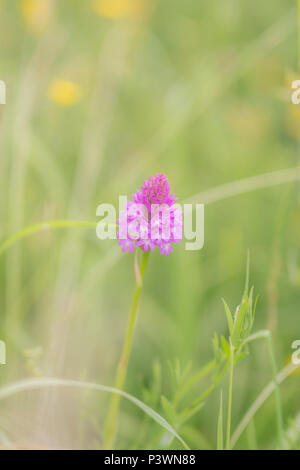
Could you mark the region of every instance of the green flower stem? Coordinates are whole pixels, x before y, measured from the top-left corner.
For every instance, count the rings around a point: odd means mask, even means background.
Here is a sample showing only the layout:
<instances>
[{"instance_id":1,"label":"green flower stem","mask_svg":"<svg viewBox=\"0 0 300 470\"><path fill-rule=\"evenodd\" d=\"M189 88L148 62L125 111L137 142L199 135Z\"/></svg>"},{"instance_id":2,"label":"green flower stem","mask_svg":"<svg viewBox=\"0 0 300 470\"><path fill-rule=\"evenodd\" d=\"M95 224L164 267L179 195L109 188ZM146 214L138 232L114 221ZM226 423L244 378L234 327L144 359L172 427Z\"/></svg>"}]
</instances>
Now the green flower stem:
<instances>
[{"instance_id":1,"label":"green flower stem","mask_svg":"<svg viewBox=\"0 0 300 470\"><path fill-rule=\"evenodd\" d=\"M117 389L122 391L125 383L129 360L132 346L132 342L138 314L139 301L142 289L144 276L149 256L149 252L144 252L143 255L140 267L140 279L137 279L130 311L128 321L126 333L122 351L116 374L114 387ZM104 434L104 449L113 449L118 427L118 418L120 403L120 395L113 395L110 402L105 425Z\"/></svg>"},{"instance_id":2,"label":"green flower stem","mask_svg":"<svg viewBox=\"0 0 300 470\"><path fill-rule=\"evenodd\" d=\"M279 445L280 449L284 449L283 426L283 419L281 401L280 395L279 384L277 376L277 369L274 351L273 347L271 334L269 330L262 330L250 336L246 339L244 343L248 343L257 339L262 338L266 339L272 368L272 373L273 377L275 394L276 402L276 410L277 428Z\"/></svg>"},{"instance_id":3,"label":"green flower stem","mask_svg":"<svg viewBox=\"0 0 300 470\"><path fill-rule=\"evenodd\" d=\"M234 348L231 344L230 346L230 350L229 367L229 381L228 400L227 421L226 443L226 450L230 450L231 425L231 417L232 401L233 381L234 359Z\"/></svg>"}]
</instances>

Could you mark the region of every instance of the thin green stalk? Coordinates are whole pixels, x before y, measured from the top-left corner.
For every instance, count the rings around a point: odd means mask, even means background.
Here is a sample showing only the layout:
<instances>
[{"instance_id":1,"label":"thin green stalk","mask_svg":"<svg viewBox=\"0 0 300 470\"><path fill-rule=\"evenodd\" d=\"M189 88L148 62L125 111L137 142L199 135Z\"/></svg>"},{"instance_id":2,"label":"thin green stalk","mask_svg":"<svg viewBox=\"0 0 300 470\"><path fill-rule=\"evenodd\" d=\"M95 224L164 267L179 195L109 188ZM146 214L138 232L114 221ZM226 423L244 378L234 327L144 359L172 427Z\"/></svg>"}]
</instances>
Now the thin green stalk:
<instances>
[{"instance_id":1,"label":"thin green stalk","mask_svg":"<svg viewBox=\"0 0 300 470\"><path fill-rule=\"evenodd\" d=\"M276 402L276 415L277 427L279 446L282 450L284 448L283 425L283 419L281 401L280 395L279 384L277 376L277 369L274 351L273 347L271 334L269 330L262 330L250 336L245 340L245 344L260 338L265 338L267 341L268 349L272 368L272 372Z\"/></svg>"},{"instance_id":2,"label":"thin green stalk","mask_svg":"<svg viewBox=\"0 0 300 470\"><path fill-rule=\"evenodd\" d=\"M283 427L282 409L281 404L280 394L278 382L277 377L277 369L274 351L270 331L267 337L267 341L271 363L272 367L273 379L275 386L276 407L277 427L278 433L279 445L282 450L284 448Z\"/></svg>"},{"instance_id":3,"label":"thin green stalk","mask_svg":"<svg viewBox=\"0 0 300 470\"><path fill-rule=\"evenodd\" d=\"M223 450L223 395L222 391L221 389L220 402L219 415L218 419L217 438L217 450Z\"/></svg>"},{"instance_id":4,"label":"thin green stalk","mask_svg":"<svg viewBox=\"0 0 300 470\"><path fill-rule=\"evenodd\" d=\"M142 289L144 276L149 256L149 252L144 252L140 267L140 275L137 279L127 325L124 343L116 374L114 387L119 390L123 390L126 378L129 360L132 346L132 342L138 314L139 301ZM118 427L118 418L120 403L120 395L115 395L111 398L107 415L104 432L104 449L113 449Z\"/></svg>"},{"instance_id":5,"label":"thin green stalk","mask_svg":"<svg viewBox=\"0 0 300 470\"><path fill-rule=\"evenodd\" d=\"M82 227L96 227L98 222L86 222L66 220L55 220L53 221L43 222L24 228L11 236L5 240L0 244L0 256L9 248L17 242L40 231L46 230L52 228L59 228Z\"/></svg>"},{"instance_id":6,"label":"thin green stalk","mask_svg":"<svg viewBox=\"0 0 300 470\"><path fill-rule=\"evenodd\" d=\"M247 411L234 432L231 441L231 447L234 447L244 431L247 427L257 412L271 395L275 389L275 384L273 380L266 386L257 398L252 404ZM279 385L285 381L289 376L299 369L300 364L296 365L290 363L285 367L281 370L277 376L277 381Z\"/></svg>"},{"instance_id":7,"label":"thin green stalk","mask_svg":"<svg viewBox=\"0 0 300 470\"><path fill-rule=\"evenodd\" d=\"M231 425L231 418L232 400L233 380L234 358L234 348L231 344L230 350L229 371L229 380L228 401L227 422L226 443L226 450L230 450Z\"/></svg>"}]
</instances>

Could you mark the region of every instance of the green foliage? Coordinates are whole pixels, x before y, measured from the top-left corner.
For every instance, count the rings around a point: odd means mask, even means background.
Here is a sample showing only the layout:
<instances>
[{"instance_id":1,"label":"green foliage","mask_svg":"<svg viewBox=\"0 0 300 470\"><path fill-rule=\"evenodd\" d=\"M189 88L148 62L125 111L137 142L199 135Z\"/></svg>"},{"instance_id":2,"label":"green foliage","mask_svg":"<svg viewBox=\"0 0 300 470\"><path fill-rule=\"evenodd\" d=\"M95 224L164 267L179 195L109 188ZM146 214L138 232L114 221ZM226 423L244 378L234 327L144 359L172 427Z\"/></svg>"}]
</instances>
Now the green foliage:
<instances>
[{"instance_id":1,"label":"green foliage","mask_svg":"<svg viewBox=\"0 0 300 470\"><path fill-rule=\"evenodd\" d=\"M182 368L178 359L176 359L175 364L169 363L169 367L170 377L172 385L171 389L171 398L169 399L164 396L161 397L162 408L163 408L165 414L176 429L178 429L201 410L204 403L190 404L190 393L193 385L187 387L186 385L189 384L194 377L191 373L192 364L190 363L183 368Z\"/></svg>"},{"instance_id":2,"label":"green foliage","mask_svg":"<svg viewBox=\"0 0 300 470\"><path fill-rule=\"evenodd\" d=\"M163 413L174 427L179 430L183 425L201 410L205 403L205 399L212 393L222 380L229 367L231 358L231 349L233 349L233 360L235 364L239 363L248 353L247 340L251 334L255 317L256 304L257 300L253 303L253 287L249 290L249 254L248 256L245 286L244 292L239 306L237 308L233 316L225 300L223 300L228 325L229 333L228 339L223 335L215 334L212 342L214 359L196 373L191 373L192 365L190 361L185 367L181 366L180 362L177 358L174 363L169 362L169 369L171 389L171 397L167 398L164 394L161 398L161 402ZM218 423L217 442L218 448L223 447L223 402L221 397ZM198 389L203 379L208 380L208 385L197 397L192 397L196 385Z\"/></svg>"}]
</instances>

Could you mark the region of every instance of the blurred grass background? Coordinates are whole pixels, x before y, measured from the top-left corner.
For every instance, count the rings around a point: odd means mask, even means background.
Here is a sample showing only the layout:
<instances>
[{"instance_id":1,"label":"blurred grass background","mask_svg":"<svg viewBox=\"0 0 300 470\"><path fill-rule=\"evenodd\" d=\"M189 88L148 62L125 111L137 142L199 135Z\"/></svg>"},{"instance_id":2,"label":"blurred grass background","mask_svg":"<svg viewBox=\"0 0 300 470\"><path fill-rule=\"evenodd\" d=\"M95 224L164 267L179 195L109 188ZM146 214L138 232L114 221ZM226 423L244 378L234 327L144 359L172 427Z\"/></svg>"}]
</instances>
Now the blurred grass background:
<instances>
[{"instance_id":1,"label":"blurred grass background","mask_svg":"<svg viewBox=\"0 0 300 470\"><path fill-rule=\"evenodd\" d=\"M50 219L95 220L96 207L102 202L117 203L119 194L132 194L151 173L162 172L168 176L171 187L181 201L209 188L248 177L299 165L300 112L290 101L290 84L297 75L297 14L295 2L261 1L129 0L59 1L49 0L1 0L0 5L0 78L7 84L7 104L0 107L0 234L2 239L31 224ZM222 297L235 309L243 290L247 248L251 249L251 280L259 297L256 328L272 327L279 367L290 361L292 341L300 338L299 307L300 191L297 183L250 192L206 206L204 250L187 253L182 245L168 260L154 252L147 274L126 389L162 413L159 394L171 395L168 361L179 360L183 368L191 360L194 372L212 358L212 334L227 332ZM99 242L93 229L65 229L42 232L11 248L0 262L0 338L7 342L7 366L1 367L0 384L31 376L55 376L111 384L120 352L134 281L132 256L122 254L114 241ZM15 397L1 404L1 430L9 441L31 447L99 448L108 396L70 391L32 392ZM264 344L251 345L251 353L235 370L233 424L234 428L252 402L272 376ZM123 402L118 447L123 448L157 445L158 426L147 422L133 406ZM194 448L215 447L219 393L214 393L206 400L205 407L182 429L182 435ZM258 413L255 422L259 447L274 447L275 412L272 397ZM286 426L299 410L298 377L294 376L281 386ZM247 436L243 435L237 447L248 448Z\"/></svg>"}]
</instances>

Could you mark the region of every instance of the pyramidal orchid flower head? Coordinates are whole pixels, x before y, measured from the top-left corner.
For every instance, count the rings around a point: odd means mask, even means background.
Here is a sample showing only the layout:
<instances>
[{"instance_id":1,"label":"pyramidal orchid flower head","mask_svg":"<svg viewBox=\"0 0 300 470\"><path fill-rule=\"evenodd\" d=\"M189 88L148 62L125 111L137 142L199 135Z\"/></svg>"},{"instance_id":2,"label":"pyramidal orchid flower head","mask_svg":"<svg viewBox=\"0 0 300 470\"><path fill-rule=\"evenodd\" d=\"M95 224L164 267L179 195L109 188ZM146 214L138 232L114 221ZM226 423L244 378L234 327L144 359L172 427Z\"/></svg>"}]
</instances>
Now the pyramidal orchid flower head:
<instances>
[{"instance_id":1,"label":"pyramidal orchid flower head","mask_svg":"<svg viewBox=\"0 0 300 470\"><path fill-rule=\"evenodd\" d=\"M126 209L120 213L118 239L123 252L133 252L135 248L140 248L145 251L152 250L158 247L162 255L168 256L173 250L173 244L182 242L182 212L175 204L177 200L173 194L170 194L170 187L166 176L162 174L157 174L154 178L152 175L149 179L144 181L144 185L132 195L132 201L128 201Z\"/></svg>"}]
</instances>

